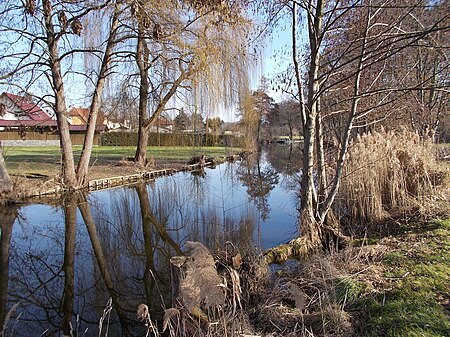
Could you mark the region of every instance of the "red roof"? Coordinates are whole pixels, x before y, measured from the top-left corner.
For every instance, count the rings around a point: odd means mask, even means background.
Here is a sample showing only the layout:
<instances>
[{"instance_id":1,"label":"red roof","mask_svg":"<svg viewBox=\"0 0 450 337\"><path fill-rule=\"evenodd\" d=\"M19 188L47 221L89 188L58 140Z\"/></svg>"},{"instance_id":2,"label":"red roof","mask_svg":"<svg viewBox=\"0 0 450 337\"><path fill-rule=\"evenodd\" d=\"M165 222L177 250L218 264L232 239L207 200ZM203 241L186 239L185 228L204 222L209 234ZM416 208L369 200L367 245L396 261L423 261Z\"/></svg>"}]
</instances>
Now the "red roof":
<instances>
[{"instance_id":1,"label":"red roof","mask_svg":"<svg viewBox=\"0 0 450 337\"><path fill-rule=\"evenodd\" d=\"M2 96L4 95L10 99L14 104L28 116L29 120L8 120L0 119L0 126L39 126L37 125L46 126L57 126L57 122L54 120L44 111L29 98L4 92Z\"/></svg>"},{"instance_id":2,"label":"red roof","mask_svg":"<svg viewBox=\"0 0 450 337\"><path fill-rule=\"evenodd\" d=\"M86 131L87 129L87 125L69 125L69 130L72 131ZM98 125L97 124L95 130L98 131L105 131L107 128L107 126L102 124Z\"/></svg>"},{"instance_id":3,"label":"red roof","mask_svg":"<svg viewBox=\"0 0 450 337\"><path fill-rule=\"evenodd\" d=\"M0 118L0 127L37 126L46 126L57 127L57 121L52 118L29 98L4 92L1 96L6 96L30 119L22 120L24 119L6 120ZM69 123L69 131L86 131L88 125L73 125ZM76 108L75 112L82 116L90 111L84 108ZM103 124L96 125L96 131L105 131L108 127Z\"/></svg>"}]
</instances>

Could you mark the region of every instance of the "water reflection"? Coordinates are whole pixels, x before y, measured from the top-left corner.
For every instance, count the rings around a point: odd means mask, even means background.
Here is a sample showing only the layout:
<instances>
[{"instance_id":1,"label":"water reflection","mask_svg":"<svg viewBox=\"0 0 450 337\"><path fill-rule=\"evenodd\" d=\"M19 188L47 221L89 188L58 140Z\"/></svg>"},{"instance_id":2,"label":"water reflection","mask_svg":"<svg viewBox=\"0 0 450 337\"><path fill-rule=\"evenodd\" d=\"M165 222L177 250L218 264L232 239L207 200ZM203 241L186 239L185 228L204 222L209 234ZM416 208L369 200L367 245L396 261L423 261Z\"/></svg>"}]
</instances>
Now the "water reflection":
<instances>
[{"instance_id":1,"label":"water reflection","mask_svg":"<svg viewBox=\"0 0 450 337\"><path fill-rule=\"evenodd\" d=\"M243 185L247 187L247 192L250 198L260 212L262 220L266 220L270 211L268 200L270 193L279 182L279 173L272 167L267 165L262 168L261 158L262 152L259 152L246 158L240 166L238 172L239 178Z\"/></svg>"},{"instance_id":2,"label":"water reflection","mask_svg":"<svg viewBox=\"0 0 450 337\"><path fill-rule=\"evenodd\" d=\"M290 185L298 181L298 171L293 164L295 150L283 146L277 149L276 154L266 154L238 163L220 165L214 170L207 169L200 175L185 173L159 179L147 185L142 183L131 187L96 192L90 195L76 194L67 196L57 205L35 205L1 208L0 268L0 324L5 325L4 336L49 336L72 335L92 336L105 335L106 329L111 336L145 335L145 326L135 320L135 310L138 304L145 303L151 308L152 317L161 317L164 308L171 306L170 257L180 254L187 240L200 241L211 249L224 249L228 241L239 247L259 247L264 249L289 239L296 233L297 203L296 191L290 189Z\"/></svg>"},{"instance_id":3,"label":"water reflection","mask_svg":"<svg viewBox=\"0 0 450 337\"><path fill-rule=\"evenodd\" d=\"M0 216L1 220L0 225L1 227L0 247L0 331L4 324L5 320L8 296L8 282L10 249L11 245L10 245L12 234L13 225L16 219L18 212L18 207L14 206L0 206Z\"/></svg>"}]
</instances>

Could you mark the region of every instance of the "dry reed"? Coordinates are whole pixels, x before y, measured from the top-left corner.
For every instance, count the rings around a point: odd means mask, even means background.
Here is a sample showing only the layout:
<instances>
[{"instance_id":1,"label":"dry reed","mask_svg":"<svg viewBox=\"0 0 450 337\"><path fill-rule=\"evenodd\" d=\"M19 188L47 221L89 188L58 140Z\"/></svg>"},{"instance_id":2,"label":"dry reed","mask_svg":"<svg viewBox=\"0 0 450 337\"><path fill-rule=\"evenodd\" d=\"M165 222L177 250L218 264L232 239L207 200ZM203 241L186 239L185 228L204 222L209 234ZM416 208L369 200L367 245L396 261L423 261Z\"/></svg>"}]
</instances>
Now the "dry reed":
<instances>
[{"instance_id":1,"label":"dry reed","mask_svg":"<svg viewBox=\"0 0 450 337\"><path fill-rule=\"evenodd\" d=\"M346 218L350 224L362 224L384 220L395 213L417 210L432 193L434 185L442 183L442 174L438 173L438 166L434 158L434 151L431 143L420 139L418 135L404 130L395 132L382 130L381 131L368 133L357 137L351 144L343 176L338 198L335 204L335 211L342 218Z\"/></svg>"}]
</instances>

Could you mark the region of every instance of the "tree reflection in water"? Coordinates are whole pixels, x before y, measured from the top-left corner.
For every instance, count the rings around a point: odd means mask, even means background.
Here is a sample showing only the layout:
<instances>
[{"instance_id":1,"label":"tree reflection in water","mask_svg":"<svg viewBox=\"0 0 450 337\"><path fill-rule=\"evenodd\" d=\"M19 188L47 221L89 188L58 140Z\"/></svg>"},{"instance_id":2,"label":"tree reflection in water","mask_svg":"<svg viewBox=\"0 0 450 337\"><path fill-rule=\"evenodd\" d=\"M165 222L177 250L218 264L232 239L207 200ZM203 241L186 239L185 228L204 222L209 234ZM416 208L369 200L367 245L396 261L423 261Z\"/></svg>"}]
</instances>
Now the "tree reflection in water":
<instances>
[{"instance_id":1,"label":"tree reflection in water","mask_svg":"<svg viewBox=\"0 0 450 337\"><path fill-rule=\"evenodd\" d=\"M295 144L283 145L271 145L266 148L266 160L274 169L282 175L282 179L280 185L287 191L298 191L301 178L302 156L300 144L294 143Z\"/></svg>"},{"instance_id":2,"label":"tree reflection in water","mask_svg":"<svg viewBox=\"0 0 450 337\"><path fill-rule=\"evenodd\" d=\"M10 253L12 232L14 223L18 213L18 206L0 205L0 216L1 220L0 225L0 334L5 322L5 317L7 314L8 288L9 261Z\"/></svg>"},{"instance_id":3,"label":"tree reflection in water","mask_svg":"<svg viewBox=\"0 0 450 337\"><path fill-rule=\"evenodd\" d=\"M291 168L282 163L282 155L289 160L296 157L294 152L289 155L277 149L276 155L268 153L267 158L273 165L256 161L253 168L250 162L220 165L215 171L206 169L203 176L184 174L163 178L151 183L115 189L89 195L77 194L65 196L57 207L46 205L23 206L20 211L27 215L31 208L35 212L20 222L16 220L19 210L16 206L1 208L0 291L0 319L4 321L7 311L15 305L15 310L6 323L5 336L45 336L66 335L99 336L99 321L110 298L112 299L111 315L103 324L103 329L108 328L109 335L139 335L145 332L145 326L136 320L135 309L141 302L150 306L152 318L162 317L163 308L171 306L170 256L180 255L187 240L200 241L213 251L224 250L228 241L241 250L258 246L254 232L259 229L269 211L269 195L281 192L273 188L279 180L297 179ZM33 219L37 213L41 221ZM286 203L286 195L281 198Z\"/></svg>"},{"instance_id":4,"label":"tree reflection in water","mask_svg":"<svg viewBox=\"0 0 450 337\"><path fill-rule=\"evenodd\" d=\"M255 204L255 205L260 212L262 220L266 220L270 210L268 199L270 193L279 181L279 174L276 170L269 166L262 167L261 160L262 151L257 153L253 154L246 158L239 167L238 171L239 177L244 186L246 186L249 197Z\"/></svg>"}]
</instances>

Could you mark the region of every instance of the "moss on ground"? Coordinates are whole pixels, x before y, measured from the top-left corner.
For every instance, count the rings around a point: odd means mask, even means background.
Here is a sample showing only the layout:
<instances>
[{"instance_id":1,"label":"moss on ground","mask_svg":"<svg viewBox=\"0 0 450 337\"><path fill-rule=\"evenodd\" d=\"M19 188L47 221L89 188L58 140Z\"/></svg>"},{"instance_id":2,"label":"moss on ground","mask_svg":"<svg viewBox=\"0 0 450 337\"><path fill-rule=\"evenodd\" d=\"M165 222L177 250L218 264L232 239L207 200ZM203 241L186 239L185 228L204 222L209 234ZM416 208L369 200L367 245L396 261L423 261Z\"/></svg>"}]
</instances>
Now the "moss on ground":
<instances>
[{"instance_id":1,"label":"moss on ground","mask_svg":"<svg viewBox=\"0 0 450 337\"><path fill-rule=\"evenodd\" d=\"M355 301L353 306L354 314L358 321L358 336L450 336L450 229L450 219L446 220L433 223L423 230L418 230L402 235L395 243L395 248L384 256L382 263L387 286L383 291L378 291L370 295L366 295Z\"/></svg>"}]
</instances>

